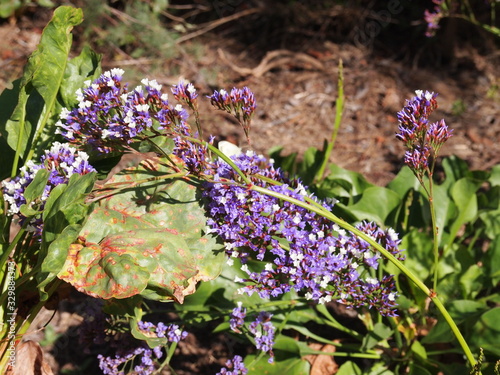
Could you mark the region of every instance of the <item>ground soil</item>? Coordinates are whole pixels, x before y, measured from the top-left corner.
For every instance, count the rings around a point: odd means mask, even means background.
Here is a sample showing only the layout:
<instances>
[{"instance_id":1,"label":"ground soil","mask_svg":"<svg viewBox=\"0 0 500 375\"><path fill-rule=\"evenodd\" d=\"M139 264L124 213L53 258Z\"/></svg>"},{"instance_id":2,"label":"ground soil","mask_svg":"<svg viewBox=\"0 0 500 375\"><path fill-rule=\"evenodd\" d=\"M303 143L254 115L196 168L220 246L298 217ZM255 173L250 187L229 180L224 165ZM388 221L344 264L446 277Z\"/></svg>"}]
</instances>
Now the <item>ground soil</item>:
<instances>
[{"instance_id":1,"label":"ground soil","mask_svg":"<svg viewBox=\"0 0 500 375\"><path fill-rule=\"evenodd\" d=\"M436 121L443 117L455 133L442 150L441 156L454 155L464 159L474 169L487 169L499 163L500 117L499 41L487 33L462 21L444 22L443 28L433 40L421 37L424 27L407 28L408 34L391 34L391 26L368 38L362 33L367 22L377 21L376 13L355 8L310 9L298 1L278 12L267 9L242 8L237 3L229 14L248 13L232 21L226 20L227 14L221 13L219 19L225 21L217 27L201 27L185 34L175 46L177 52L173 58L149 57L132 58L127 49L94 47L104 54L103 61L104 68L120 67L133 73L128 80L137 82L142 77L153 78L166 85L176 83L180 76L192 81L202 95L210 94L213 89L249 86L258 100L258 108L252 124L250 146L246 143L242 131L231 118L210 109L208 103L202 104L200 109L206 132L265 154L273 146L283 146L283 154L296 152L300 155L309 147L321 148L332 132L336 98L339 60L343 62L345 105L342 122L331 160L342 167L362 173L371 182L383 186L391 180L402 166L403 147L394 137L397 127L396 113L418 88L438 92L439 108L433 116ZM35 49L43 28L50 17L50 10L37 9L0 23L0 91L21 74L28 55ZM187 360L179 365L184 369L178 374L212 373L230 353L233 344L220 337L209 343L202 334L191 336L179 349ZM58 342L49 346L46 354L55 372L76 367L75 358L82 358L74 343L74 328L83 320L74 306L82 301L82 295L72 293L72 300L61 305L52 324L56 333L65 333L67 340L62 354L54 352ZM202 19L199 25L210 26L216 21ZM77 48L83 44L83 38L76 36ZM34 338L44 339L42 330Z\"/></svg>"}]
</instances>

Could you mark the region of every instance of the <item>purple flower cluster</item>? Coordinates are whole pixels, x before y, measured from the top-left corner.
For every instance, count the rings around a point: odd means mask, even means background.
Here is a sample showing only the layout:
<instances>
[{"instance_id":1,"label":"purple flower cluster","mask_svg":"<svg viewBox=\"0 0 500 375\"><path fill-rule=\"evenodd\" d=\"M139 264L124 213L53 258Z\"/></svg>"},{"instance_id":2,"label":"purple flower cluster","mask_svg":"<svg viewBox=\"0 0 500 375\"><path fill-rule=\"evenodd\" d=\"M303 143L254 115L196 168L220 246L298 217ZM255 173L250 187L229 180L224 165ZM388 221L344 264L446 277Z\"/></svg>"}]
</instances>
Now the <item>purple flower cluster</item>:
<instances>
[{"instance_id":1,"label":"purple flower cluster","mask_svg":"<svg viewBox=\"0 0 500 375\"><path fill-rule=\"evenodd\" d=\"M364 305L378 309L383 315L394 315L396 292L391 276L379 281L373 277L377 268L380 257L367 242L345 231L329 220L318 214L289 202L257 192L249 186L241 186L240 178L226 162L217 161L213 173L214 183L207 184L204 195L208 200L209 225L212 232L216 233L224 240L229 261L234 257L242 258L242 269L249 277L236 280L247 284L240 290L249 294L256 292L263 298L276 297L293 289L304 293L306 298L322 303L335 299L349 306L358 307ZM263 157L250 152L232 157L234 162L250 179L253 184L304 202L307 198L316 199L307 194L304 186L297 180L289 181ZM391 253L401 259L398 236L392 229L383 230L371 224L361 223L358 228L386 247ZM257 272L251 270L246 262L251 253L256 259L267 262L263 271ZM276 181L282 185L266 183L260 176ZM327 209L332 208L324 202L317 202Z\"/></svg>"},{"instance_id":2,"label":"purple flower cluster","mask_svg":"<svg viewBox=\"0 0 500 375\"><path fill-rule=\"evenodd\" d=\"M159 359L163 354L160 347L153 349L142 346L117 355L114 358L110 357L106 357L98 354L99 366L105 375L126 375L122 368L128 363L132 362L139 363L134 366L134 373L138 375L150 375L156 370L154 358Z\"/></svg>"},{"instance_id":3,"label":"purple flower cluster","mask_svg":"<svg viewBox=\"0 0 500 375\"><path fill-rule=\"evenodd\" d=\"M24 194L27 187L33 180L38 170L43 169L50 171L48 182L40 199L39 205L38 209L43 209L45 202L53 188L57 185L67 183L72 174L78 174L82 175L96 171L88 162L88 155L84 152L79 151L67 144L62 144L56 141L49 150L41 157L41 164L36 164L31 161L27 162L20 170L20 175L9 181L2 182L4 197L9 204L8 215L19 214L21 225L26 218L20 212L20 208L26 201ZM36 217L31 219L27 227L27 231L34 232L40 236L43 226L41 217Z\"/></svg>"},{"instance_id":4,"label":"purple flower cluster","mask_svg":"<svg viewBox=\"0 0 500 375\"><path fill-rule=\"evenodd\" d=\"M218 109L225 111L235 116L242 126L248 140L249 137L249 131L251 118L256 108L256 101L254 95L247 86L241 89L233 88L229 93L223 89L216 91L209 97L212 105Z\"/></svg>"},{"instance_id":5,"label":"purple flower cluster","mask_svg":"<svg viewBox=\"0 0 500 375\"><path fill-rule=\"evenodd\" d=\"M436 157L440 148L452 135L452 130L450 130L443 119L434 123L429 123L429 115L437 108L436 93L427 91L417 90L416 96L409 100L403 109L397 115L399 126L396 137L402 141L408 149L405 154L405 163L418 175L422 175L422 173L429 170L429 161L431 156Z\"/></svg>"},{"instance_id":6,"label":"purple flower cluster","mask_svg":"<svg viewBox=\"0 0 500 375\"><path fill-rule=\"evenodd\" d=\"M125 374L123 370L129 363L134 363L134 373L142 375L151 375L156 369L155 361L163 356L162 349L164 345L159 345L152 349L143 345L139 347L119 350L115 357L106 357L102 355L98 355L99 365L104 374L109 375L120 375ZM180 329L178 325L172 324L166 325L160 321L156 326L150 322L139 321L138 328L142 331L146 332L149 336L153 335L159 338L167 338L167 342L178 342L187 337L188 333Z\"/></svg>"},{"instance_id":7,"label":"purple flower cluster","mask_svg":"<svg viewBox=\"0 0 500 375\"><path fill-rule=\"evenodd\" d=\"M249 325L249 331L254 335L256 344L256 348L270 355L269 363L272 363L274 359L274 355L272 349L274 344L275 328L271 321L272 314L265 312L260 312L255 321Z\"/></svg>"},{"instance_id":8,"label":"purple flower cluster","mask_svg":"<svg viewBox=\"0 0 500 375\"><path fill-rule=\"evenodd\" d=\"M237 333L241 333L240 327L241 328L244 324L244 320L246 316L246 308L242 308L242 303L238 301L237 305L239 305L235 308L234 308L230 315L230 319L229 321L231 330Z\"/></svg>"},{"instance_id":9,"label":"purple flower cluster","mask_svg":"<svg viewBox=\"0 0 500 375\"><path fill-rule=\"evenodd\" d=\"M268 362L272 363L274 359L272 348L274 344L275 328L271 321L272 314L265 312L260 312L255 320L249 324L248 329L255 338L255 344L257 349L269 354L271 356ZM241 333L240 328L244 326L245 322L244 320L246 316L246 308L242 309L242 303L238 301L238 306L231 312L229 321L231 330L237 333Z\"/></svg>"},{"instance_id":10,"label":"purple flower cluster","mask_svg":"<svg viewBox=\"0 0 500 375\"><path fill-rule=\"evenodd\" d=\"M181 80L177 85L173 85L171 89L175 99L181 102L184 102L190 106L194 106L197 100L198 95L195 88L192 83L186 82Z\"/></svg>"},{"instance_id":11,"label":"purple flower cluster","mask_svg":"<svg viewBox=\"0 0 500 375\"><path fill-rule=\"evenodd\" d=\"M123 69L113 69L104 73L94 82L86 82L87 87L78 90L76 94L78 103L77 107L71 110L63 109L57 124L59 133L63 135L69 142L88 147L101 153L106 153L123 150L126 146L134 141L143 132L148 129L152 131L164 130L167 135L182 133L187 136L189 127L186 122L188 115L187 111L179 104L172 106L168 100L168 95L161 92L162 87L154 80L143 79L141 83L145 86L139 86L130 92L126 92L127 86L121 84Z\"/></svg>"},{"instance_id":12,"label":"purple flower cluster","mask_svg":"<svg viewBox=\"0 0 500 375\"><path fill-rule=\"evenodd\" d=\"M442 5L444 2L444 0L433 0L433 3L437 5L434 6L434 11L432 12L426 9L424 12L424 19L427 23L427 29L425 34L428 38L434 36L436 32L439 28L439 24L440 20L444 17Z\"/></svg>"},{"instance_id":13,"label":"purple flower cluster","mask_svg":"<svg viewBox=\"0 0 500 375\"><path fill-rule=\"evenodd\" d=\"M222 368L216 375L245 375L248 373L248 369L244 366L243 360L241 356L236 355L233 359L228 359L225 365L226 367Z\"/></svg>"},{"instance_id":14,"label":"purple flower cluster","mask_svg":"<svg viewBox=\"0 0 500 375\"><path fill-rule=\"evenodd\" d=\"M138 324L139 329L148 333L148 335L154 334L157 338L162 338L166 337L169 342L178 342L186 338L189 332L182 331L178 325L174 324L165 325L164 323L160 322L156 325L150 322L146 322L140 321Z\"/></svg>"}]
</instances>

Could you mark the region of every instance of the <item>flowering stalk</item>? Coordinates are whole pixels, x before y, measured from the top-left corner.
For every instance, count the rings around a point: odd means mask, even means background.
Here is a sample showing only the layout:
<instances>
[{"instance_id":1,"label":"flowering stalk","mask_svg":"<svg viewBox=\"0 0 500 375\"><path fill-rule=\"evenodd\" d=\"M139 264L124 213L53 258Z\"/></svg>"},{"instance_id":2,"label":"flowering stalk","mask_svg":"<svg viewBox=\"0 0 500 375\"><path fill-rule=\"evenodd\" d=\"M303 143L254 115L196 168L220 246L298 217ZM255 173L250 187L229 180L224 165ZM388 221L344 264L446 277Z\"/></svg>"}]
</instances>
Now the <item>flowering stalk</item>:
<instances>
[{"instance_id":1,"label":"flowering stalk","mask_svg":"<svg viewBox=\"0 0 500 375\"><path fill-rule=\"evenodd\" d=\"M433 272L433 289L437 290L439 253L438 232L436 221L436 215L433 196L433 175L436 161L439 151L442 146L452 135L453 130L448 129L447 125L443 119L434 123L429 123L429 116L437 107L436 93L427 91L417 90L416 96L409 100L403 109L397 115L399 123L399 133L396 134L396 138L402 141L405 145L407 149L405 156L405 162L415 175L427 195L430 207L431 219L431 224L433 232L434 274ZM428 185L425 182L427 177Z\"/></svg>"},{"instance_id":2,"label":"flowering stalk","mask_svg":"<svg viewBox=\"0 0 500 375\"><path fill-rule=\"evenodd\" d=\"M315 177L315 180L320 180L323 176L331 154L333 150L334 146L338 133L342 119L343 112L344 108L344 103L343 66L342 59L339 59L338 70L338 95L335 106L336 110L335 115L334 127L332 132L330 141L328 142L322 164Z\"/></svg>"},{"instance_id":3,"label":"flowering stalk","mask_svg":"<svg viewBox=\"0 0 500 375\"><path fill-rule=\"evenodd\" d=\"M445 319L463 350L472 367L476 364L476 360L464 338L453 319L445 307L436 294L430 289L410 270L394 255L382 246L369 235L352 225L339 218L326 208L313 199L306 197L304 201L295 198L276 191L271 190L268 188L252 184L244 185L246 189L254 191L286 201L299 207L302 207L323 217L331 221L340 227L352 233L368 243L377 251L393 264L405 275L427 296L432 300ZM212 145L206 145L209 149L230 165L234 164L231 159L219 151ZM235 168L237 175L244 175L240 168ZM197 142L199 140L192 140Z\"/></svg>"},{"instance_id":4,"label":"flowering stalk","mask_svg":"<svg viewBox=\"0 0 500 375\"><path fill-rule=\"evenodd\" d=\"M410 270L399 260L396 257L365 233L344 221L325 209L313 202L303 202L279 193L253 185L252 189L268 195L274 196L280 199L286 200L296 205L306 208L311 211L315 212L337 224L344 229L351 232L362 239L367 242L400 270L404 274L428 297L432 300L447 322L464 352L472 367L475 365L476 361L468 345L453 319L445 307L436 294L432 291Z\"/></svg>"}]
</instances>

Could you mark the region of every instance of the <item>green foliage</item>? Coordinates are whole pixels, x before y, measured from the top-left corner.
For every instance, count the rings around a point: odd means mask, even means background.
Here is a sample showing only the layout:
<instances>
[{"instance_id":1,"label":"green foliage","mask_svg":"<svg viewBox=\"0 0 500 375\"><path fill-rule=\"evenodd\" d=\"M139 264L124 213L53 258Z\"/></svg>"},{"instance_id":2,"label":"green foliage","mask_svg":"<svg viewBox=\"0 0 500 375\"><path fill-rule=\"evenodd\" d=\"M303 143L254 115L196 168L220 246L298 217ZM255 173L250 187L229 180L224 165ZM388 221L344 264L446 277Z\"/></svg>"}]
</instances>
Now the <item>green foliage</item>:
<instances>
[{"instance_id":1,"label":"green foliage","mask_svg":"<svg viewBox=\"0 0 500 375\"><path fill-rule=\"evenodd\" d=\"M2 0L0 3L0 18L8 18L14 15L19 12L24 8L28 6L32 6L34 4L44 7L51 8L56 5L50 0L36 0L32 1L20 0Z\"/></svg>"}]
</instances>

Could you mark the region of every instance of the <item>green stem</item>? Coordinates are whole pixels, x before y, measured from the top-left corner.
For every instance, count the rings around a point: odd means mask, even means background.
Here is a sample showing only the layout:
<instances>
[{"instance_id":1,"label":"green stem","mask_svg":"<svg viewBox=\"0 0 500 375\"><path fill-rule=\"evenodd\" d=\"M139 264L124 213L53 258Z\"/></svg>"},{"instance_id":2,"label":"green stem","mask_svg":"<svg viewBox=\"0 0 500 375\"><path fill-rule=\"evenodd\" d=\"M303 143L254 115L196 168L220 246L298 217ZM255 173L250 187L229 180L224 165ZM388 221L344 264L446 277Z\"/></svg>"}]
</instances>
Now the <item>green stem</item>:
<instances>
[{"instance_id":1,"label":"green stem","mask_svg":"<svg viewBox=\"0 0 500 375\"><path fill-rule=\"evenodd\" d=\"M197 143L202 145L206 145L209 150L214 153L233 168L235 172L239 175L246 185L252 185L251 181L241 169L236 166L236 165L230 158L217 148L211 144L202 140L190 137L186 137L186 139L192 142Z\"/></svg>"},{"instance_id":2,"label":"green stem","mask_svg":"<svg viewBox=\"0 0 500 375\"><path fill-rule=\"evenodd\" d=\"M336 100L336 107L334 127L332 133L330 141L328 142L324 157L323 158L322 163L315 177L315 181L321 180L325 172L326 167L331 156L338 133L342 119L342 116L344 108L344 96L343 73L343 64L342 59L339 59L338 70L338 96Z\"/></svg>"},{"instance_id":3,"label":"green stem","mask_svg":"<svg viewBox=\"0 0 500 375\"><path fill-rule=\"evenodd\" d=\"M434 261L433 284L433 288L435 292L437 289L438 278L438 274L439 266L438 268L439 257L438 228L436 224L436 213L434 203L432 185L433 187L432 176L429 180L429 194L428 198L431 217L431 223L433 234L433 247Z\"/></svg>"}]
</instances>

